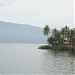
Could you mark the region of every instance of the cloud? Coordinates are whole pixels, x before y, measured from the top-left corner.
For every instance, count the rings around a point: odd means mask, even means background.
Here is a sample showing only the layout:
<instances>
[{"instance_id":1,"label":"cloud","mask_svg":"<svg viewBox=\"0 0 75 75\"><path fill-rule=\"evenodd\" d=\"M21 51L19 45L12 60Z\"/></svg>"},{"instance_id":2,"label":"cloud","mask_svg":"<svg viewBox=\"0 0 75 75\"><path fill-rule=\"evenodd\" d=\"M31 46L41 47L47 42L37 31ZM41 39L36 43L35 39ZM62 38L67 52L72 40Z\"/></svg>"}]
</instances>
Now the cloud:
<instances>
[{"instance_id":1,"label":"cloud","mask_svg":"<svg viewBox=\"0 0 75 75\"><path fill-rule=\"evenodd\" d=\"M18 0L0 0L0 7L13 4L13 3L17 1Z\"/></svg>"},{"instance_id":2,"label":"cloud","mask_svg":"<svg viewBox=\"0 0 75 75\"><path fill-rule=\"evenodd\" d=\"M57 25L63 25L61 26L66 25L68 25L72 27L73 27L74 21L74 4L73 0L0 0L0 4L1 6L5 6L5 7L0 8L0 20L3 21L8 21L18 23L22 23L31 24L35 26L36 24L36 26L40 25L38 26L42 27L46 24L50 25L51 29L53 27L62 27ZM11 5L10 6L6 6L7 5Z\"/></svg>"}]
</instances>

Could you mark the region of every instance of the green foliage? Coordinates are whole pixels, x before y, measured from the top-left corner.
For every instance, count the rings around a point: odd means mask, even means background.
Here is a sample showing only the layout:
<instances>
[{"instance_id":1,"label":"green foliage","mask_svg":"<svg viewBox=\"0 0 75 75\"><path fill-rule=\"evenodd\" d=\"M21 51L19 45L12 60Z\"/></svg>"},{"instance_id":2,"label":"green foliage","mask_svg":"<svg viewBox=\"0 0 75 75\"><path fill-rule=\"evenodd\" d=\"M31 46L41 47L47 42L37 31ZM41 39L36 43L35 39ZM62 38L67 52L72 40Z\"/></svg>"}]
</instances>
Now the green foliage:
<instances>
[{"instance_id":1,"label":"green foliage","mask_svg":"<svg viewBox=\"0 0 75 75\"><path fill-rule=\"evenodd\" d=\"M56 44L53 48L53 50L59 50L63 49L63 45L61 44L57 45Z\"/></svg>"},{"instance_id":2,"label":"green foliage","mask_svg":"<svg viewBox=\"0 0 75 75\"><path fill-rule=\"evenodd\" d=\"M53 36L56 37L58 33L58 30L55 28L53 31Z\"/></svg>"},{"instance_id":3,"label":"green foliage","mask_svg":"<svg viewBox=\"0 0 75 75\"><path fill-rule=\"evenodd\" d=\"M48 41L48 43L53 45L54 39L55 38L52 37L48 38L47 43Z\"/></svg>"},{"instance_id":4,"label":"green foliage","mask_svg":"<svg viewBox=\"0 0 75 75\"><path fill-rule=\"evenodd\" d=\"M74 35L71 39L72 44L74 44L75 46L75 37Z\"/></svg>"},{"instance_id":5,"label":"green foliage","mask_svg":"<svg viewBox=\"0 0 75 75\"><path fill-rule=\"evenodd\" d=\"M66 38L67 40L70 44L75 45L75 29L69 29L69 27L65 26L65 27L61 29L63 30L59 30L55 28L55 30L54 28L52 34L47 40L48 44L53 46L51 47L54 49L62 49L63 47L63 43ZM43 33L44 31L44 35L48 35L50 31L50 29L48 25L46 25L43 30L44 30ZM42 48L44 48L43 46ZM46 47L47 47L47 46L46 45Z\"/></svg>"},{"instance_id":6,"label":"green foliage","mask_svg":"<svg viewBox=\"0 0 75 75\"><path fill-rule=\"evenodd\" d=\"M50 49L52 48L48 45L44 45L46 46L41 46L37 48L39 49Z\"/></svg>"},{"instance_id":7,"label":"green foliage","mask_svg":"<svg viewBox=\"0 0 75 75\"><path fill-rule=\"evenodd\" d=\"M50 29L48 25L46 25L43 30L44 35L48 36L48 35L50 31Z\"/></svg>"},{"instance_id":8,"label":"green foliage","mask_svg":"<svg viewBox=\"0 0 75 75\"><path fill-rule=\"evenodd\" d=\"M65 26L65 27L61 29L63 30L57 30L56 27L53 31L53 32L52 36L49 37L47 41L49 43L54 45L58 43L58 44L62 43L63 44L65 38L67 38L69 42L72 42L72 38L75 34L75 31L73 29L69 29L69 27Z\"/></svg>"}]
</instances>

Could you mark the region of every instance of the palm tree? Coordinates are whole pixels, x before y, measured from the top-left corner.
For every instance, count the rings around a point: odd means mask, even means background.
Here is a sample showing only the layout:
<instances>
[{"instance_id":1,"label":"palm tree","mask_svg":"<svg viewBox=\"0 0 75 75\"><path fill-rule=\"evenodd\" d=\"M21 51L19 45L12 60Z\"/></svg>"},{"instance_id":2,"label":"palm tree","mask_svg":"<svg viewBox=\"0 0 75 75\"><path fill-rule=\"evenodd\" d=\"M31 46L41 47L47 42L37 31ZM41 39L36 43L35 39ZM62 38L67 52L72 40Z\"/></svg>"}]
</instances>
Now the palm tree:
<instances>
[{"instance_id":1,"label":"palm tree","mask_svg":"<svg viewBox=\"0 0 75 75\"><path fill-rule=\"evenodd\" d=\"M68 35L69 27L67 27L67 24L64 29L65 31L65 37L68 38Z\"/></svg>"},{"instance_id":2,"label":"palm tree","mask_svg":"<svg viewBox=\"0 0 75 75\"><path fill-rule=\"evenodd\" d=\"M53 36L56 37L57 36L58 30L55 28L53 31Z\"/></svg>"},{"instance_id":3,"label":"palm tree","mask_svg":"<svg viewBox=\"0 0 75 75\"><path fill-rule=\"evenodd\" d=\"M65 36L65 29L63 27L61 31L62 39L62 44L63 44Z\"/></svg>"},{"instance_id":4,"label":"palm tree","mask_svg":"<svg viewBox=\"0 0 75 75\"><path fill-rule=\"evenodd\" d=\"M54 41L54 37L50 36L52 37L49 37L47 41L49 45L50 44L53 45Z\"/></svg>"},{"instance_id":5,"label":"palm tree","mask_svg":"<svg viewBox=\"0 0 75 75\"><path fill-rule=\"evenodd\" d=\"M70 39L70 31L68 31L68 39Z\"/></svg>"},{"instance_id":6,"label":"palm tree","mask_svg":"<svg viewBox=\"0 0 75 75\"><path fill-rule=\"evenodd\" d=\"M47 40L48 38L48 36L50 32L50 29L48 25L47 25L43 28L43 32L46 37L47 35Z\"/></svg>"},{"instance_id":7,"label":"palm tree","mask_svg":"<svg viewBox=\"0 0 75 75\"><path fill-rule=\"evenodd\" d=\"M68 28L66 24L65 29L67 33Z\"/></svg>"},{"instance_id":8,"label":"palm tree","mask_svg":"<svg viewBox=\"0 0 75 75\"><path fill-rule=\"evenodd\" d=\"M63 37L64 38L65 31L63 27L61 33Z\"/></svg>"},{"instance_id":9,"label":"palm tree","mask_svg":"<svg viewBox=\"0 0 75 75\"><path fill-rule=\"evenodd\" d=\"M74 31L71 29L70 40L72 44L72 38L74 35Z\"/></svg>"},{"instance_id":10,"label":"palm tree","mask_svg":"<svg viewBox=\"0 0 75 75\"><path fill-rule=\"evenodd\" d=\"M58 30L57 36L58 42L60 45L61 41L61 35L59 31Z\"/></svg>"}]
</instances>

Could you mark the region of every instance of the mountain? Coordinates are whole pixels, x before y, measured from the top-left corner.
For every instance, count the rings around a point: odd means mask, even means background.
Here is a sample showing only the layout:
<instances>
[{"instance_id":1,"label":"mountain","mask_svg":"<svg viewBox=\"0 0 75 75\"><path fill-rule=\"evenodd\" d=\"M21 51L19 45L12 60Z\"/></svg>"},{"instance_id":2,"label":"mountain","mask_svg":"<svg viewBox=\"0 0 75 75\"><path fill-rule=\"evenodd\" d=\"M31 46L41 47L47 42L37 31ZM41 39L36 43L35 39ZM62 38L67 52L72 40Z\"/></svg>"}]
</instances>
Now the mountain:
<instances>
[{"instance_id":1,"label":"mountain","mask_svg":"<svg viewBox=\"0 0 75 75\"><path fill-rule=\"evenodd\" d=\"M46 43L46 39L43 35L42 30L42 28L29 25L25 24L19 24L15 23L5 22L0 21L0 43Z\"/></svg>"}]
</instances>

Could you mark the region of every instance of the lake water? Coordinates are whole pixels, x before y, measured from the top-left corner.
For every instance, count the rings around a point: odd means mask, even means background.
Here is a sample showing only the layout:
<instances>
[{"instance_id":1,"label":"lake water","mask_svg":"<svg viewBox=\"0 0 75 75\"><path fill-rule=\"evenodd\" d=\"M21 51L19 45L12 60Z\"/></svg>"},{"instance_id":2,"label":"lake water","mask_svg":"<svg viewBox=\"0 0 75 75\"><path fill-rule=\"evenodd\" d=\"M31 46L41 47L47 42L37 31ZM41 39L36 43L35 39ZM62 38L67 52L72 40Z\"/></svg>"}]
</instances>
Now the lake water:
<instances>
[{"instance_id":1,"label":"lake water","mask_svg":"<svg viewBox=\"0 0 75 75\"><path fill-rule=\"evenodd\" d=\"M45 50L37 49L40 44L0 44L0 74L17 74L32 75L75 75L75 52L73 51L62 51L58 52L60 51Z\"/></svg>"}]
</instances>

